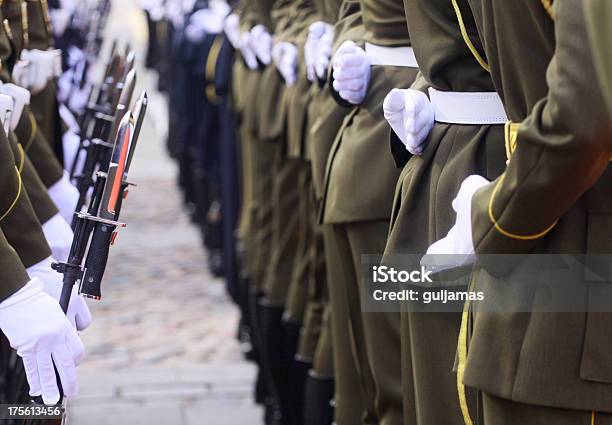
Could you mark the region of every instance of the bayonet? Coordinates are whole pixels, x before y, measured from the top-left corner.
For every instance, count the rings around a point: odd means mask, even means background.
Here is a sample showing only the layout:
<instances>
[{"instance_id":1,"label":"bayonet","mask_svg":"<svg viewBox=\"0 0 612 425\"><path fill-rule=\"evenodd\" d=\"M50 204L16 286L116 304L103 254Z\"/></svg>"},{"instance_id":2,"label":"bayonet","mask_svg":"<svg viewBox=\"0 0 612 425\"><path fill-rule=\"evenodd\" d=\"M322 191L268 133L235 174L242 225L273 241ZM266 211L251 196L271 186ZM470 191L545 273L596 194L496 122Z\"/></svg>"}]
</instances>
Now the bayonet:
<instances>
[{"instance_id":1,"label":"bayonet","mask_svg":"<svg viewBox=\"0 0 612 425\"><path fill-rule=\"evenodd\" d=\"M127 161L131 138L134 128L134 120L131 113L126 113L119 126L114 149L110 161L103 192L101 197L100 208L94 228L85 264L85 269L80 288L79 293L87 297L97 299L101 299L101 282L107 263L109 250L116 227L119 223L115 221L122 191L123 176Z\"/></svg>"}]
</instances>

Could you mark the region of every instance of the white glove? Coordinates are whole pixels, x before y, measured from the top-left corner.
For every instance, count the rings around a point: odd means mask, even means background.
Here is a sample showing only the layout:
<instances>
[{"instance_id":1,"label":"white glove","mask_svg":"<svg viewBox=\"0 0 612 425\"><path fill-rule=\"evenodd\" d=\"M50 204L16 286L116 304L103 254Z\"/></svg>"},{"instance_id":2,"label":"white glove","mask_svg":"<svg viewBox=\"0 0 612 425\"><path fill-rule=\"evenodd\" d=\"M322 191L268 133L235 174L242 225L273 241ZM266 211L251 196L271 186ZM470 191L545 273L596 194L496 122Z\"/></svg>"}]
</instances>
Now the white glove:
<instances>
[{"instance_id":1,"label":"white glove","mask_svg":"<svg viewBox=\"0 0 612 425\"><path fill-rule=\"evenodd\" d=\"M20 59L15 65L13 69L13 81L18 85L27 88L30 92L34 94L38 93L44 89L49 81L60 76L62 72L61 55L61 51L57 49L44 51L40 50L22 50Z\"/></svg>"},{"instance_id":2,"label":"white glove","mask_svg":"<svg viewBox=\"0 0 612 425\"><path fill-rule=\"evenodd\" d=\"M246 64L249 69L253 70L257 69L258 65L256 55L251 46L251 36L250 32L246 32L241 34L240 44L240 48L241 54Z\"/></svg>"},{"instance_id":3,"label":"white glove","mask_svg":"<svg viewBox=\"0 0 612 425\"><path fill-rule=\"evenodd\" d=\"M63 121L68 127L68 131L75 133L80 133L80 128L77 119L67 106L63 104L59 104L59 113L60 117Z\"/></svg>"},{"instance_id":4,"label":"white glove","mask_svg":"<svg viewBox=\"0 0 612 425\"><path fill-rule=\"evenodd\" d=\"M277 42L272 49L272 57L276 67L285 81L286 85L290 87L296 82L297 78L298 49L294 44L287 42Z\"/></svg>"},{"instance_id":5,"label":"white glove","mask_svg":"<svg viewBox=\"0 0 612 425\"><path fill-rule=\"evenodd\" d=\"M472 236L471 207L472 198L476 191L490 183L484 177L477 175L471 175L464 180L456 197L452 203L452 207L457 215L455 225L451 228L446 237L433 243L428 249L425 256L421 260L421 265L436 272L472 264L475 262L475 256L474 245Z\"/></svg>"},{"instance_id":6,"label":"white glove","mask_svg":"<svg viewBox=\"0 0 612 425\"><path fill-rule=\"evenodd\" d=\"M30 388L30 396L41 396L45 404L55 404L60 400L53 364L57 368L65 396L72 397L78 393L77 368L84 356L84 347L76 332L62 311L57 301L43 291L43 284L35 278L0 304L0 328L9 340L11 347L17 350L17 354L22 357L26 375Z\"/></svg>"},{"instance_id":7,"label":"white glove","mask_svg":"<svg viewBox=\"0 0 612 425\"><path fill-rule=\"evenodd\" d=\"M12 97L4 94L0 94L0 124L3 128L5 133L7 136L10 130L10 126L12 119L14 104Z\"/></svg>"},{"instance_id":8,"label":"white glove","mask_svg":"<svg viewBox=\"0 0 612 425\"><path fill-rule=\"evenodd\" d=\"M316 74L319 79L324 80L327 78L327 72L333 50L334 32L332 27L321 37L317 46L317 53L315 63L315 68Z\"/></svg>"},{"instance_id":9,"label":"white glove","mask_svg":"<svg viewBox=\"0 0 612 425\"><path fill-rule=\"evenodd\" d=\"M76 114L80 114L84 111L89 99L91 90L91 85L87 82L82 89L76 88L76 90L72 90L71 95L68 102L68 106L70 110L75 112Z\"/></svg>"},{"instance_id":10,"label":"white glove","mask_svg":"<svg viewBox=\"0 0 612 425\"><path fill-rule=\"evenodd\" d=\"M271 62L272 38L270 34L267 30L263 25L256 25L251 29L249 41L251 49L254 51L257 57L265 65L269 65Z\"/></svg>"},{"instance_id":11,"label":"white glove","mask_svg":"<svg viewBox=\"0 0 612 425\"><path fill-rule=\"evenodd\" d=\"M53 32L54 36L61 37L64 33L70 24L70 20L72 16L72 11L66 9L60 8L54 8L49 10Z\"/></svg>"},{"instance_id":12,"label":"white glove","mask_svg":"<svg viewBox=\"0 0 612 425\"><path fill-rule=\"evenodd\" d=\"M12 83L5 83L0 88L0 93L7 95L12 97L14 102L13 107L13 111L10 122L10 130L13 131L17 128L19 122L25 106L30 104L31 94L27 89Z\"/></svg>"},{"instance_id":13,"label":"white glove","mask_svg":"<svg viewBox=\"0 0 612 425\"><path fill-rule=\"evenodd\" d=\"M414 155L419 155L423 152L426 139L434 125L434 110L427 96L420 91L409 89L392 89L386 97L383 104L384 115L395 133L405 146L408 151Z\"/></svg>"},{"instance_id":14,"label":"white glove","mask_svg":"<svg viewBox=\"0 0 612 425\"><path fill-rule=\"evenodd\" d=\"M75 211L79 196L77 188L73 186L69 179L69 175L65 170L59 181L53 184L48 190L50 196L58 208L61 215L67 223L71 223Z\"/></svg>"},{"instance_id":15,"label":"white glove","mask_svg":"<svg viewBox=\"0 0 612 425\"><path fill-rule=\"evenodd\" d=\"M69 130L62 137L62 141L64 157L64 170L72 170L72 165L75 160L80 144L81 139L79 135ZM82 150L77 163L76 170L82 170L86 156L86 151ZM76 201L75 204L76 207Z\"/></svg>"},{"instance_id":16,"label":"white glove","mask_svg":"<svg viewBox=\"0 0 612 425\"><path fill-rule=\"evenodd\" d=\"M44 223L42 225L42 229L48 244L51 248L53 258L60 261L65 262L68 258L73 238L73 232L71 228L65 220L60 214L56 214Z\"/></svg>"},{"instance_id":17,"label":"white glove","mask_svg":"<svg viewBox=\"0 0 612 425\"><path fill-rule=\"evenodd\" d=\"M333 31L333 27L325 22L317 21L310 25L309 32L305 45L304 57L308 81L314 82L317 76L316 68L318 55L319 46L321 39L329 30Z\"/></svg>"},{"instance_id":18,"label":"white glove","mask_svg":"<svg viewBox=\"0 0 612 425\"><path fill-rule=\"evenodd\" d=\"M61 293L63 284L63 275L52 269L50 265L54 262L52 256L32 266L27 269L28 275L32 278L37 278L43 283L44 291L59 303ZM78 331L83 331L91 324L92 320L91 313L84 298L78 294L78 289L75 285L72 292L67 313L65 313L72 326Z\"/></svg>"},{"instance_id":19,"label":"white glove","mask_svg":"<svg viewBox=\"0 0 612 425\"><path fill-rule=\"evenodd\" d=\"M349 40L344 42L338 49L335 54L333 60L333 87L339 94L341 98L352 104L357 105L363 102L367 93L370 77L370 72L371 62L365 51Z\"/></svg>"},{"instance_id":20,"label":"white glove","mask_svg":"<svg viewBox=\"0 0 612 425\"><path fill-rule=\"evenodd\" d=\"M241 39L239 25L239 18L237 14L233 13L226 17L223 23L225 33L228 39L234 48L235 49L239 49Z\"/></svg>"},{"instance_id":21,"label":"white glove","mask_svg":"<svg viewBox=\"0 0 612 425\"><path fill-rule=\"evenodd\" d=\"M209 34L220 34L224 29L225 18L230 10L229 6L225 2L215 1L214 3L212 0L208 8L199 10L194 13L190 16L189 24L186 29L186 34L189 39L193 41L201 40L204 35Z\"/></svg>"}]
</instances>

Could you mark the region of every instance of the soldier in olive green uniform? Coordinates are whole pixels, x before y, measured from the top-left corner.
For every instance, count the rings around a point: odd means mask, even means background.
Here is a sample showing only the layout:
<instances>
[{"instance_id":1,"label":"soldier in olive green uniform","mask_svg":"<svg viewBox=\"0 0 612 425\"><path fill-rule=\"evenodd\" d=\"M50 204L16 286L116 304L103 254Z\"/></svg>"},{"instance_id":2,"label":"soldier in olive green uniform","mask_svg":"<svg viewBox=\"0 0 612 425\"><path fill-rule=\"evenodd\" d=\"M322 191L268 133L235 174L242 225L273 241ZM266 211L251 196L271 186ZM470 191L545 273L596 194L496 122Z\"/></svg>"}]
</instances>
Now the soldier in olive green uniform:
<instances>
[{"instance_id":1,"label":"soldier in olive green uniform","mask_svg":"<svg viewBox=\"0 0 612 425\"><path fill-rule=\"evenodd\" d=\"M494 179L505 169L504 136L504 116L483 119L489 110L488 100L484 104L474 99L493 98L501 105L488 71L482 66L463 40L458 17L451 2L447 0L405 0L406 15L413 48L424 80L419 78L412 88L436 95L451 95L459 102L464 98L466 103L459 116L448 113L434 117L436 122L424 143L423 154L412 156L408 151L396 136L392 140L397 164L405 164L397 186L390 231L384 254L423 255L429 245L445 235L455 222L451 202L464 178L475 173ZM461 313L426 313L418 312L402 312L402 345L405 423L434 424L463 424L463 418L456 389L456 375L454 368L457 341L461 320ZM462 23L468 34L474 34L476 29L468 4L462 1L458 3ZM480 41L472 35L471 44L479 56L484 55ZM434 110L443 111L446 105L437 98L432 97L430 101ZM402 259L398 257L399 268L403 266ZM473 395L468 401L475 404Z\"/></svg>"},{"instance_id":2,"label":"soldier in olive green uniform","mask_svg":"<svg viewBox=\"0 0 612 425\"><path fill-rule=\"evenodd\" d=\"M554 253L599 254L612 252L609 235L612 224L610 219L612 178L610 163L612 147L608 133L610 121L593 63L581 0L557 0L552 8L550 1L526 0L511 3L494 0L469 0L488 59L494 83L503 100L509 119L521 125L507 131L509 160L506 171L492 183L483 185L471 198L471 232L476 254L550 254ZM581 275L577 280L585 279L574 301L580 312L565 313L511 312L465 314L459 341L458 362L460 397L465 385L481 391L485 424L608 424L612 410L612 379L609 343L612 314L589 312L590 304L597 302L596 288ZM495 297L505 280L524 272L530 257L516 256L517 260L491 266L484 257L473 278L474 290L486 290L489 297ZM477 413L465 410L466 423L473 423ZM539 293L537 285L525 297L532 300Z\"/></svg>"},{"instance_id":3,"label":"soldier in olive green uniform","mask_svg":"<svg viewBox=\"0 0 612 425\"><path fill-rule=\"evenodd\" d=\"M344 361L334 367L333 356L331 309L327 276L327 269L322 227L318 219L318 213L323 193L323 183L328 154L344 118L351 110L338 104L331 95L324 80L317 76L320 80L311 86L312 98L308 108L308 121L306 139L306 154L310 161L313 192L311 210L312 226L315 232L310 250L311 268L309 283L309 298L305 313L304 324L298 350L298 356L312 363L312 368L307 379L305 391L305 425L331 423L333 412L330 405L330 399L334 396L335 386L335 367L343 377L341 391L344 399L348 399L347 393L356 389L359 384L356 366L352 360L350 340L343 340L341 345L333 349L348 355L339 355L352 361ZM335 39L332 44L338 45L347 39L361 39L363 32L358 2L343 2L339 0L315 2L322 21L334 25ZM362 405L361 398L358 398L355 406ZM326 81L328 75L322 75Z\"/></svg>"},{"instance_id":4,"label":"soldier in olive green uniform","mask_svg":"<svg viewBox=\"0 0 612 425\"><path fill-rule=\"evenodd\" d=\"M384 98L393 87L409 87L417 73L415 57L403 57L411 48L402 1L362 0L359 4L364 27L365 55L373 64L365 95L346 117L330 151L326 169L321 217L326 227L325 241L334 326L336 378L336 419L339 425L361 423L397 424L402 422L401 367L400 342L400 313L362 313L360 304L361 254L383 254L393 199L393 191L399 174L384 141L388 139L388 126L384 120L382 107ZM338 369L343 363L352 361L352 357L340 358L337 347L351 340L361 387L346 388ZM356 391L361 391L363 411L358 411L354 396ZM338 68L334 67L331 86L338 87ZM344 44L335 51L333 63L340 63L338 56Z\"/></svg>"},{"instance_id":5,"label":"soldier in olive green uniform","mask_svg":"<svg viewBox=\"0 0 612 425\"><path fill-rule=\"evenodd\" d=\"M264 296L262 300L262 329L275 389L279 399L284 423L292 423L292 416L296 416L295 410L288 407L301 401L300 382L290 382L291 374L303 375L303 369L293 362L298 327L282 320L289 300L293 306L301 303L299 299L288 300L299 242L299 192L297 188L306 165L300 156L301 135L299 129L303 124L305 111L289 101L296 96L304 96L304 85L299 83L299 75L296 83L291 85L285 80L276 63L268 65L263 75L259 99L266 102L260 109L260 131L264 143L274 143L275 149L272 167L272 196L270 200L272 215L272 241L264 283ZM275 44L290 44L297 53L305 38L305 34L314 12L311 0L290 1L289 8L273 9ZM292 297L299 297L299 290L291 293ZM298 73L297 65L293 72ZM294 314L295 321L295 310L287 314Z\"/></svg>"}]
</instances>

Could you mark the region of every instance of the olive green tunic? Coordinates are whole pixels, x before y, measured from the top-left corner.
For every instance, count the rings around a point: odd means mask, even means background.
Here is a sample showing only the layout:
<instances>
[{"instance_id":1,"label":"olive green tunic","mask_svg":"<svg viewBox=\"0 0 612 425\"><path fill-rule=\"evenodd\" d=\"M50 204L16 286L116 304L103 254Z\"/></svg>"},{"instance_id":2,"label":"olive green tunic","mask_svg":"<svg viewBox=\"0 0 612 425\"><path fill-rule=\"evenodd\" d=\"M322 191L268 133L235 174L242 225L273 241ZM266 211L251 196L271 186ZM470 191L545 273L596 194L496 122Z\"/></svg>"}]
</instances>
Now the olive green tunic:
<instances>
[{"instance_id":1,"label":"olive green tunic","mask_svg":"<svg viewBox=\"0 0 612 425\"><path fill-rule=\"evenodd\" d=\"M331 147L344 119L351 109L340 106L333 98L326 87L322 89L315 88L312 102L309 106L309 123L307 137L308 156L311 160L314 188L317 199L322 199L326 165ZM337 49L344 41L353 39L358 40L363 37L363 28L359 2L345 0L338 7L337 12L338 20L335 24L333 50Z\"/></svg>"},{"instance_id":2,"label":"olive green tunic","mask_svg":"<svg viewBox=\"0 0 612 425\"><path fill-rule=\"evenodd\" d=\"M516 122L524 119L518 131L516 148L505 172L501 177L475 194L472 203L473 238L477 254L500 253L612 253L612 240L609 235L612 228L612 174L609 164L612 153L612 139L607 134L608 115L595 69L580 0L556 0L553 21L539 0L521 0L510 3L503 0L469 0L491 65L493 79L504 101L509 116ZM463 382L488 394L519 403L588 411L612 412L612 361L610 343L611 313L531 313L475 314ZM485 261L474 277L475 290L486 289L494 296L504 274L521 273L525 262L506 264L505 268L493 268ZM597 302L596 287L584 281L584 293L576 294L575 303L583 311L587 311L590 302ZM538 294L539 286L534 286L526 296L527 301Z\"/></svg>"},{"instance_id":3,"label":"olive green tunic","mask_svg":"<svg viewBox=\"0 0 612 425\"><path fill-rule=\"evenodd\" d=\"M24 183L19 172L20 162L14 157L5 134L2 130L0 134L0 145L9 160L8 164L3 167L3 172L7 173L4 179L7 183L3 191L0 208L2 212L0 226L8 241L18 254L23 265L27 268L43 260L51 255L51 250L45 238L40 222L35 214Z\"/></svg>"},{"instance_id":4,"label":"olive green tunic","mask_svg":"<svg viewBox=\"0 0 612 425\"><path fill-rule=\"evenodd\" d=\"M0 157L2 164L0 167L0 195L0 269L3 271L0 274L0 302L4 300L22 287L29 279L24 266L19 256L13 247L9 243L2 229L6 216L11 214L14 205L20 197L19 184L19 174L14 162L11 150L5 138L1 133L0 138L5 140L0 144Z\"/></svg>"},{"instance_id":5,"label":"olive green tunic","mask_svg":"<svg viewBox=\"0 0 612 425\"><path fill-rule=\"evenodd\" d=\"M371 77L367 96L359 107L352 108L337 135L327 159L322 210L322 221L328 224L372 220L389 220L393 199L393 189L400 173L394 165L392 157L385 145L388 135L388 125L383 115L382 104L387 93L394 87L408 88L416 76L416 69L402 67L372 66ZM410 46L410 40L404 19L403 2L396 0L388 1L368 0L360 2L363 22L363 40L380 46ZM339 42L344 40L340 36L334 47L339 47ZM395 36L391 38L391 27Z\"/></svg>"}]
</instances>

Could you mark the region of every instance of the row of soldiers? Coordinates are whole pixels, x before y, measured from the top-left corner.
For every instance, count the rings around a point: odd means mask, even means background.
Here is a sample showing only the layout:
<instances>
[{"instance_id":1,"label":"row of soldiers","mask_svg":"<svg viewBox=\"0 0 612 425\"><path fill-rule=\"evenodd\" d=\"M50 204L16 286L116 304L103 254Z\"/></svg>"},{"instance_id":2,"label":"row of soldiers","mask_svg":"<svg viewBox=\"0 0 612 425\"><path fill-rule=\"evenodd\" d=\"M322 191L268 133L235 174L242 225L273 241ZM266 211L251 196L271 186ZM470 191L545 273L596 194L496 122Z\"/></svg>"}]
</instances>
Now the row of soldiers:
<instances>
[{"instance_id":1,"label":"row of soldiers","mask_svg":"<svg viewBox=\"0 0 612 425\"><path fill-rule=\"evenodd\" d=\"M74 292L65 315L59 303L62 287L62 276L50 267L54 261L67 261L73 239L72 222L80 194L69 177L79 143L79 126L76 118L85 108L90 87L86 77L88 68L95 60L101 46L101 30L109 9L109 1L56 2L44 0L7 0L0 3L0 105L2 129L0 135L0 326L3 335L0 342L0 404L28 403L34 397L39 403L54 404L64 396L72 398L78 391L76 368L84 357L84 348L77 332L88 327L92 319L85 300Z\"/></svg>"},{"instance_id":2,"label":"row of soldiers","mask_svg":"<svg viewBox=\"0 0 612 425\"><path fill-rule=\"evenodd\" d=\"M239 191L241 203L235 238L231 231L237 205L221 203L220 210L230 229L221 240L240 254L225 264L225 273L237 267L229 290L243 310L239 337L254 348L248 354L260 365L255 398L265 407L265 424L423 424L608 424L612 418L612 358L610 354L612 314L588 310L598 292L583 275L574 313L476 312L468 304L458 313L364 312L360 304L363 254L451 254L443 268L463 267L488 254L612 253L612 171L612 117L611 4L605 0L247 0L238 1L148 1L152 66L157 69L181 120L169 139L172 154L181 160L181 182L188 204L203 190L195 181L194 162L217 181L221 194L200 205L206 213L213 203ZM500 264L476 264L469 287L500 297L504 281L525 271L520 255ZM233 175L237 163L242 183L220 177L221 170ZM521 294L531 304L538 291ZM231 91L227 86L231 59Z\"/></svg>"}]
</instances>

